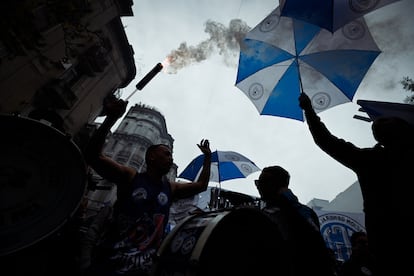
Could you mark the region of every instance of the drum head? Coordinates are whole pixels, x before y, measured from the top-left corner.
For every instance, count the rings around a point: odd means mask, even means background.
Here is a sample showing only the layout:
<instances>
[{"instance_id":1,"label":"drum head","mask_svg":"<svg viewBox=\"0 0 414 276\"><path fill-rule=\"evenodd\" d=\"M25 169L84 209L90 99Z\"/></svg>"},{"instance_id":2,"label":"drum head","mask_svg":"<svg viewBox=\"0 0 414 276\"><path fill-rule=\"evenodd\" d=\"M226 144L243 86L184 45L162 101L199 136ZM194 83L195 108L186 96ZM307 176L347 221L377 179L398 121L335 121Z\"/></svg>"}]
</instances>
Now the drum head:
<instances>
[{"instance_id":1,"label":"drum head","mask_svg":"<svg viewBox=\"0 0 414 276\"><path fill-rule=\"evenodd\" d=\"M287 256L284 241L276 225L263 213L256 208L241 208L204 213L195 215L184 220L178 225L169 234L158 251L153 275L181 275L202 276L253 275L268 275L270 270L272 275L285 276L287 271L285 264Z\"/></svg>"},{"instance_id":2,"label":"drum head","mask_svg":"<svg viewBox=\"0 0 414 276\"><path fill-rule=\"evenodd\" d=\"M72 217L79 205L86 189L86 165L79 149L69 138L61 132L41 122L31 119L8 115L0 115L0 126L3 131L0 140L0 235L1 244L0 249L0 256L8 254L30 246L55 232Z\"/></svg>"},{"instance_id":3,"label":"drum head","mask_svg":"<svg viewBox=\"0 0 414 276\"><path fill-rule=\"evenodd\" d=\"M285 265L287 261L286 256L286 248L282 237L276 225L271 222L264 214L257 209L248 208L237 208L224 217L211 232L199 259L197 271L197 276L205 276L216 275L220 276L233 275L276 275L285 276L287 271Z\"/></svg>"}]
</instances>

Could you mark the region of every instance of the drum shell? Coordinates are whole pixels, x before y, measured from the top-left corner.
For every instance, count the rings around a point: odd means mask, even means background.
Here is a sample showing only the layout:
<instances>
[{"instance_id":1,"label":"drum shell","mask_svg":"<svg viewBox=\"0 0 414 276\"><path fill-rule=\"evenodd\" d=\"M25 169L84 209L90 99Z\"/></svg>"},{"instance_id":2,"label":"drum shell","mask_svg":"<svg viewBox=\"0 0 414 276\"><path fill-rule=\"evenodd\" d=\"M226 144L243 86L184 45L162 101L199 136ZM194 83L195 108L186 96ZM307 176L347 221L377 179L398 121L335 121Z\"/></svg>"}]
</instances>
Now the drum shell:
<instances>
[{"instance_id":1,"label":"drum shell","mask_svg":"<svg viewBox=\"0 0 414 276\"><path fill-rule=\"evenodd\" d=\"M287 275L283 264L286 257L283 239L276 225L270 221L268 217L259 210L252 207L243 207L234 209L209 212L194 215L186 219L176 226L166 238L158 251L154 264L153 275L266 275L271 271L273 275Z\"/></svg>"},{"instance_id":2,"label":"drum shell","mask_svg":"<svg viewBox=\"0 0 414 276\"><path fill-rule=\"evenodd\" d=\"M43 248L40 243L47 238L57 234L59 230L70 221L77 210L86 191L87 167L81 152L69 136L42 122L33 119L12 115L0 115L0 127L4 130L0 138L0 149L1 153L0 162L0 180L2 187L0 198L0 256L6 256L5 259L15 259L27 255L27 252L31 252L27 258L35 257L37 253L32 248Z\"/></svg>"}]
</instances>

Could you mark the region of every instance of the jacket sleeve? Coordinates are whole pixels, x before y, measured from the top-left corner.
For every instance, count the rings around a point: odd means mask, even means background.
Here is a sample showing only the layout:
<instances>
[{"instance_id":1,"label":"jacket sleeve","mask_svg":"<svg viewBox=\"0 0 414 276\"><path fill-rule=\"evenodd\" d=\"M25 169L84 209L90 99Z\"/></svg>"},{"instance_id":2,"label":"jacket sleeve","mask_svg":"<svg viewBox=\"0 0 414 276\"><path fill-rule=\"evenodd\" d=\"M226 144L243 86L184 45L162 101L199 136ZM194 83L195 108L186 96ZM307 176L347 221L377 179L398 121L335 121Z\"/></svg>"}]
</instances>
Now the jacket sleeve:
<instances>
[{"instance_id":1,"label":"jacket sleeve","mask_svg":"<svg viewBox=\"0 0 414 276\"><path fill-rule=\"evenodd\" d=\"M326 153L339 162L347 167L352 169L359 165L362 160L360 153L362 152L360 148L357 147L353 144L335 136L330 132L320 118L313 109L306 109L305 112L306 120L311 134L316 145Z\"/></svg>"}]
</instances>

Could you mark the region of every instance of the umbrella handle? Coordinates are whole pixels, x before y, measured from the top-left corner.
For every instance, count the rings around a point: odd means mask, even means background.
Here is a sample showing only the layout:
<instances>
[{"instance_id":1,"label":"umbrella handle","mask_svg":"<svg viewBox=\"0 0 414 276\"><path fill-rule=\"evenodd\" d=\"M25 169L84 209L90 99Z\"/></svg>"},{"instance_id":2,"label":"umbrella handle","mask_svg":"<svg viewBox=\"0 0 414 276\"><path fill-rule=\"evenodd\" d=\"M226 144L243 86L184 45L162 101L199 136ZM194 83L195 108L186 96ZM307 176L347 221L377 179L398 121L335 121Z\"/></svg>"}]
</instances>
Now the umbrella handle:
<instances>
[{"instance_id":1,"label":"umbrella handle","mask_svg":"<svg viewBox=\"0 0 414 276\"><path fill-rule=\"evenodd\" d=\"M303 93L303 89L302 80L300 74L297 76L299 76L300 90L301 93ZM299 68L298 69L299 71Z\"/></svg>"},{"instance_id":2,"label":"umbrella handle","mask_svg":"<svg viewBox=\"0 0 414 276\"><path fill-rule=\"evenodd\" d=\"M297 64L298 75L300 87L300 91L302 94L303 90L303 86L299 67L299 62L297 56L295 59L296 66Z\"/></svg>"}]
</instances>

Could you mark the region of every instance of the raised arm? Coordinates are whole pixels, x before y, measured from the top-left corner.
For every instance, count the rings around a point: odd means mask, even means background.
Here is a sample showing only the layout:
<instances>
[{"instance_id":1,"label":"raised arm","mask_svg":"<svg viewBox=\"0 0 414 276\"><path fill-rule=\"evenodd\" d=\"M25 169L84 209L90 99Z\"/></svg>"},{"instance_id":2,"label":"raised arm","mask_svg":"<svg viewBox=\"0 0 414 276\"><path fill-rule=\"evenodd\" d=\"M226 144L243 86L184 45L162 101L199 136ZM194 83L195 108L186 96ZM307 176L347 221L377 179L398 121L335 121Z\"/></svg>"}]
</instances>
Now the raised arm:
<instances>
[{"instance_id":1,"label":"raised arm","mask_svg":"<svg viewBox=\"0 0 414 276\"><path fill-rule=\"evenodd\" d=\"M324 124L320 121L320 117L318 116L314 110L310 99L307 94L306 94L302 92L299 97L299 105L303 110L305 114L306 120L306 121L316 143L317 143L316 139L321 138L317 136L322 129L323 131L322 135L327 133L325 132L329 132L326 128Z\"/></svg>"},{"instance_id":2,"label":"raised arm","mask_svg":"<svg viewBox=\"0 0 414 276\"><path fill-rule=\"evenodd\" d=\"M197 145L204 155L203 167L199 177L195 182L185 183L172 182L171 184L173 196L176 198L183 198L191 196L204 191L207 189L210 177L211 165L211 152L209 142L207 139L204 139Z\"/></svg>"},{"instance_id":3,"label":"raised arm","mask_svg":"<svg viewBox=\"0 0 414 276\"><path fill-rule=\"evenodd\" d=\"M105 144L106 137L117 120L125 113L127 104L128 102L111 97L104 101L104 110L106 113L106 118L92 136L84 153L86 162L101 176L106 179L117 184L122 183L129 183L136 173L134 169L123 165L106 156L103 152L103 148Z\"/></svg>"},{"instance_id":4,"label":"raised arm","mask_svg":"<svg viewBox=\"0 0 414 276\"><path fill-rule=\"evenodd\" d=\"M353 144L335 136L330 132L320 118L313 109L310 98L304 93L301 93L299 97L299 106L304 110L307 123L311 134L315 143L325 152L339 162L346 166L350 168L361 165L361 164L366 161L362 159L364 155L361 156L361 150Z\"/></svg>"}]
</instances>

